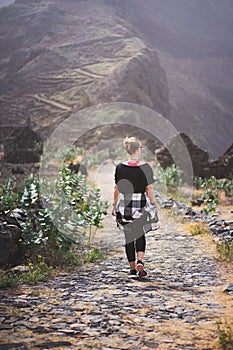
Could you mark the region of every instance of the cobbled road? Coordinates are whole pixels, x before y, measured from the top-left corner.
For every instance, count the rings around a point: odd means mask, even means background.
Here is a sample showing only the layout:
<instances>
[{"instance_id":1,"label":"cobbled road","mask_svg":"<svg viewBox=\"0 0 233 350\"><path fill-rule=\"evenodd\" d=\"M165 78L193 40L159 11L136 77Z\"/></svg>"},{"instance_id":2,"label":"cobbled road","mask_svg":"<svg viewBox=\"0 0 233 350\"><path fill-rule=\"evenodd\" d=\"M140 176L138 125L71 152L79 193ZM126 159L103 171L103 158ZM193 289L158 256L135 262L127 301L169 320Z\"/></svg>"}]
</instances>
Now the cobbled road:
<instances>
[{"instance_id":1,"label":"cobbled road","mask_svg":"<svg viewBox=\"0 0 233 350\"><path fill-rule=\"evenodd\" d=\"M0 349L44 349L133 349L147 350L152 349L203 349L217 349L218 337L217 322L227 322L233 306L233 297L221 292L226 283L227 269L214 258L212 245L206 240L191 236L188 232L177 225L168 225L168 214L160 212L161 229L147 234L147 247L145 262L148 272L148 277L140 280L127 279L128 267L124 251L124 237L116 227L110 212L105 221L105 228L95 237L94 242L107 248L108 254L104 260L81 267L79 271L54 277L48 282L31 287L26 285L19 289L0 291ZM112 191L112 164L107 164L95 172L95 178L107 198L111 201Z\"/></svg>"}]
</instances>

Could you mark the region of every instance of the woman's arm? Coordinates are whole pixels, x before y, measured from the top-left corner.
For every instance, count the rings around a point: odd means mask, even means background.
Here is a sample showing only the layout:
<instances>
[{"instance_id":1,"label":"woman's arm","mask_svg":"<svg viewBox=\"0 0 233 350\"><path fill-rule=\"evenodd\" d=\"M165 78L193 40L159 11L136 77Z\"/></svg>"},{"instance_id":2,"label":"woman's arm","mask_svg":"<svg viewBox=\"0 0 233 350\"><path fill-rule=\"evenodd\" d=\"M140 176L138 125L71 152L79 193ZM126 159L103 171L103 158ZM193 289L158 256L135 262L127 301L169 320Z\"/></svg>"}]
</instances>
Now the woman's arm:
<instances>
[{"instance_id":1,"label":"woman's arm","mask_svg":"<svg viewBox=\"0 0 233 350\"><path fill-rule=\"evenodd\" d=\"M112 215L115 216L116 216L116 207L118 199L119 193L117 186L116 184L114 187L114 194L113 198L114 196L113 204Z\"/></svg>"},{"instance_id":2,"label":"woman's arm","mask_svg":"<svg viewBox=\"0 0 233 350\"><path fill-rule=\"evenodd\" d=\"M146 192L150 202L150 204L156 207L156 204L154 194L154 190L152 185L148 185L147 187L146 185Z\"/></svg>"}]
</instances>

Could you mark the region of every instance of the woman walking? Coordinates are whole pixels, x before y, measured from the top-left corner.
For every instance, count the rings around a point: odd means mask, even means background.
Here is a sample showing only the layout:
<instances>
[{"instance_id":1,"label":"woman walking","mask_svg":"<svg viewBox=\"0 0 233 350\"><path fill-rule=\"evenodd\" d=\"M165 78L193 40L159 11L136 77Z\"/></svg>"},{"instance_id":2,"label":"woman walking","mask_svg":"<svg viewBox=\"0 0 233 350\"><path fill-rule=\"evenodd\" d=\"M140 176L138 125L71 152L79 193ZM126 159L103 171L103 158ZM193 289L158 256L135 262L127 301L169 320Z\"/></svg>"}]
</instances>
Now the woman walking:
<instances>
[{"instance_id":1,"label":"woman walking","mask_svg":"<svg viewBox=\"0 0 233 350\"><path fill-rule=\"evenodd\" d=\"M135 137L127 137L124 141L124 147L129 156L128 162L123 162L117 165L115 172L114 200L113 205L112 215L116 216L116 220L119 228L123 229L125 236L125 249L130 268L129 275L130 278L144 277L148 274L145 269L143 260L146 246L145 232L149 231L151 227L150 220L157 218L156 211L156 206L152 184L154 181L152 167L147 163L140 161L141 147L142 149L141 142ZM136 260L136 254L137 256L137 263Z\"/></svg>"}]
</instances>

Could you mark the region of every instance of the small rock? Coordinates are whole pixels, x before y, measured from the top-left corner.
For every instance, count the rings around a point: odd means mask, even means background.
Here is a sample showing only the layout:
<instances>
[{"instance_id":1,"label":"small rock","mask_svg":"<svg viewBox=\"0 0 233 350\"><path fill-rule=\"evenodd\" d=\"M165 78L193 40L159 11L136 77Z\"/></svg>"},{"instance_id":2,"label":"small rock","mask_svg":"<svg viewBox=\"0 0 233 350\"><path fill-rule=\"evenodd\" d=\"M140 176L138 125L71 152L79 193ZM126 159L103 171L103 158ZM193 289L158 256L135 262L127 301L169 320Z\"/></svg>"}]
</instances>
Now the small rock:
<instances>
[{"instance_id":1,"label":"small rock","mask_svg":"<svg viewBox=\"0 0 233 350\"><path fill-rule=\"evenodd\" d=\"M18 266L11 268L10 271L22 273L29 271L29 267L24 265L18 265Z\"/></svg>"},{"instance_id":2,"label":"small rock","mask_svg":"<svg viewBox=\"0 0 233 350\"><path fill-rule=\"evenodd\" d=\"M223 292L226 292L228 294L233 295L233 283L228 284L224 289Z\"/></svg>"},{"instance_id":3,"label":"small rock","mask_svg":"<svg viewBox=\"0 0 233 350\"><path fill-rule=\"evenodd\" d=\"M29 322L36 323L40 321L40 318L35 316L33 318L32 316L29 320Z\"/></svg>"},{"instance_id":4,"label":"small rock","mask_svg":"<svg viewBox=\"0 0 233 350\"><path fill-rule=\"evenodd\" d=\"M9 324L2 323L1 325L0 323L0 330L9 330L13 328L13 326Z\"/></svg>"},{"instance_id":5,"label":"small rock","mask_svg":"<svg viewBox=\"0 0 233 350\"><path fill-rule=\"evenodd\" d=\"M0 317L0 324L4 322L5 318L6 317Z\"/></svg>"}]
</instances>

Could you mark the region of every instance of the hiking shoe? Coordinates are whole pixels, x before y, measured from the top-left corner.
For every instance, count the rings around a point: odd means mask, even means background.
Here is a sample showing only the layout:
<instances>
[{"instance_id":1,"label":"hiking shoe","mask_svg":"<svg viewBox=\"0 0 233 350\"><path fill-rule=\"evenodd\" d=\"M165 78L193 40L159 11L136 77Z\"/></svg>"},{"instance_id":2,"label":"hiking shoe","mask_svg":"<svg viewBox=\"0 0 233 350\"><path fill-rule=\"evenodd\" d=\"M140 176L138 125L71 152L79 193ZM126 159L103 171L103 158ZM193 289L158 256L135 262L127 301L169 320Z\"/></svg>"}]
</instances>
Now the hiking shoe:
<instances>
[{"instance_id":1,"label":"hiking shoe","mask_svg":"<svg viewBox=\"0 0 233 350\"><path fill-rule=\"evenodd\" d=\"M135 268L134 270L130 270L129 275L128 273L128 278L137 278L137 272Z\"/></svg>"},{"instance_id":2,"label":"hiking shoe","mask_svg":"<svg viewBox=\"0 0 233 350\"><path fill-rule=\"evenodd\" d=\"M137 263L136 268L138 272L138 276L140 277L144 277L148 274L147 273L144 268L144 263L142 261L138 260Z\"/></svg>"}]
</instances>

